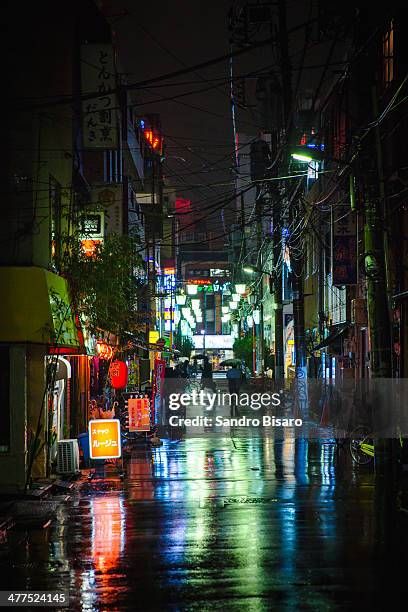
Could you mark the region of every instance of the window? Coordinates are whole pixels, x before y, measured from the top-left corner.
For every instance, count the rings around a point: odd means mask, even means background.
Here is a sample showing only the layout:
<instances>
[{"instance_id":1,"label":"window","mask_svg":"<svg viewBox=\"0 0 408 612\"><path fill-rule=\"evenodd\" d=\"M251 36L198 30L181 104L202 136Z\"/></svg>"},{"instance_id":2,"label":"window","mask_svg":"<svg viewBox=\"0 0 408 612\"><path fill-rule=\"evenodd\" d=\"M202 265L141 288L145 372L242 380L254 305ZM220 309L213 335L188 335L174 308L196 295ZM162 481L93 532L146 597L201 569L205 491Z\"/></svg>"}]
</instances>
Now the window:
<instances>
[{"instance_id":1,"label":"window","mask_svg":"<svg viewBox=\"0 0 408 612\"><path fill-rule=\"evenodd\" d=\"M9 347L3 346L0 349L0 454L6 452L10 452L10 399L9 395L10 389L10 351Z\"/></svg>"},{"instance_id":2,"label":"window","mask_svg":"<svg viewBox=\"0 0 408 612\"><path fill-rule=\"evenodd\" d=\"M393 21L391 21L388 31L384 34L383 39L383 82L386 87L391 83L394 77L394 32Z\"/></svg>"},{"instance_id":3,"label":"window","mask_svg":"<svg viewBox=\"0 0 408 612\"><path fill-rule=\"evenodd\" d=\"M122 153L120 149L115 149L113 150L108 150L104 151L104 183L111 183L122 182Z\"/></svg>"}]
</instances>

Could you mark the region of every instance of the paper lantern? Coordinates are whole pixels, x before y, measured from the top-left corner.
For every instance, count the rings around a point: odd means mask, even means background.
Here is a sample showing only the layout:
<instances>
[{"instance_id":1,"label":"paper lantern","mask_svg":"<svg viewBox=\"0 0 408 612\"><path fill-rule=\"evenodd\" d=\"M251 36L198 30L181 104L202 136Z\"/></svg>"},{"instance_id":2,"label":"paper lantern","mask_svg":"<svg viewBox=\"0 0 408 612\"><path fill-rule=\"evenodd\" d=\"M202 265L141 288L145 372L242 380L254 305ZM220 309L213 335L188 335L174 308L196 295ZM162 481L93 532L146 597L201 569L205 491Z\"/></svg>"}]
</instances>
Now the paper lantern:
<instances>
[{"instance_id":1,"label":"paper lantern","mask_svg":"<svg viewBox=\"0 0 408 612\"><path fill-rule=\"evenodd\" d=\"M97 342L96 347L98 356L102 359L108 360L112 358L113 353L113 349L107 343L100 341L101 342Z\"/></svg>"},{"instance_id":2,"label":"paper lantern","mask_svg":"<svg viewBox=\"0 0 408 612\"><path fill-rule=\"evenodd\" d=\"M111 364L109 372L111 384L114 389L121 389L126 387L127 383L128 369L126 364L124 361L116 360Z\"/></svg>"}]
</instances>

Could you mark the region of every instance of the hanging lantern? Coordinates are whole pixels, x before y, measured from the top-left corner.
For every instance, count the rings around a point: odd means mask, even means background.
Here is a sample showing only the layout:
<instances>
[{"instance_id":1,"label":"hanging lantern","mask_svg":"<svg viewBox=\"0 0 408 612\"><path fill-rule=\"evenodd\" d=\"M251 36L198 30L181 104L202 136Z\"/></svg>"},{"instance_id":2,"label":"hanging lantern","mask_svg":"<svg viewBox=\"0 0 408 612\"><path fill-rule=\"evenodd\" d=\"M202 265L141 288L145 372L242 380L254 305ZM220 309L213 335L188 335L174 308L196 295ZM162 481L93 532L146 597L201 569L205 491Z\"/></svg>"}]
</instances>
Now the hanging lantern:
<instances>
[{"instance_id":1,"label":"hanging lantern","mask_svg":"<svg viewBox=\"0 0 408 612\"><path fill-rule=\"evenodd\" d=\"M100 341L101 342L97 342L96 346L98 357L102 359L107 360L111 359L113 354L113 350L111 346L104 342Z\"/></svg>"},{"instance_id":2,"label":"hanging lantern","mask_svg":"<svg viewBox=\"0 0 408 612\"><path fill-rule=\"evenodd\" d=\"M124 361L116 360L111 363L109 372L111 385L115 389L121 389L126 387L127 383L128 369L126 364Z\"/></svg>"},{"instance_id":3,"label":"hanging lantern","mask_svg":"<svg viewBox=\"0 0 408 612\"><path fill-rule=\"evenodd\" d=\"M184 306L186 302L187 296L184 294L180 294L176 295L176 304L179 306Z\"/></svg>"}]
</instances>

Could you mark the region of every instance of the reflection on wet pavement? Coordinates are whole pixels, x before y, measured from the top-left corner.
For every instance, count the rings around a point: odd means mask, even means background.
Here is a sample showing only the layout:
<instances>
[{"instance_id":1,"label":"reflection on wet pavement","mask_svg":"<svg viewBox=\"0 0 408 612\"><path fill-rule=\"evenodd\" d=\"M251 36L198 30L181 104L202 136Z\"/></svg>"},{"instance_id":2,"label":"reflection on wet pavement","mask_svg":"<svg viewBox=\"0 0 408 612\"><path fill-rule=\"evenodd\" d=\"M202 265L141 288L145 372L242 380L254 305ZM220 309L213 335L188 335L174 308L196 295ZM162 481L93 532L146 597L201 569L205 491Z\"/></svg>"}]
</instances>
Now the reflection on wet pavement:
<instances>
[{"instance_id":1,"label":"reflection on wet pavement","mask_svg":"<svg viewBox=\"0 0 408 612\"><path fill-rule=\"evenodd\" d=\"M381 519L376 512L374 475L371 470L355 467L347 457L337 453L333 441L311 442L286 436L282 440L245 438L235 440L235 448L229 437L205 437L164 443L161 448L133 450L127 459L127 478L122 481L111 466L105 478L84 482L67 505L61 506L57 518L47 530L13 531L8 549L1 552L0 565L3 588L70 590L71 610L322 610L365 609L377 598L386 577L398 585L397 575L406 555L401 539L394 534L390 544L378 536Z\"/></svg>"}]
</instances>

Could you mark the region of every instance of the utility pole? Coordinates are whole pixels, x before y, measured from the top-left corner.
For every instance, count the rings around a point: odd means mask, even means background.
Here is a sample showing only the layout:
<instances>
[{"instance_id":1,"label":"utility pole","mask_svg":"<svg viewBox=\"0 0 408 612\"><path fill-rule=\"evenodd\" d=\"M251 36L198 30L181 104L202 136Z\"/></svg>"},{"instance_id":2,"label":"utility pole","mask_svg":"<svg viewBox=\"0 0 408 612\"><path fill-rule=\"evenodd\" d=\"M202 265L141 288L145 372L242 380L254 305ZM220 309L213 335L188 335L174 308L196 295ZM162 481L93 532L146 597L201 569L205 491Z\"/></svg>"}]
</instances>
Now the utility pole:
<instances>
[{"instance_id":1,"label":"utility pole","mask_svg":"<svg viewBox=\"0 0 408 612\"><path fill-rule=\"evenodd\" d=\"M282 273L277 264L280 258L282 251L282 228L280 216L281 212L280 200L277 198L273 206L273 259L275 268L275 272L273 285L274 295L274 306L275 304L274 317L275 347L275 369L274 374L275 380L282 380L284 377L284 357L283 334L283 314L282 291Z\"/></svg>"},{"instance_id":2,"label":"utility pole","mask_svg":"<svg viewBox=\"0 0 408 612\"><path fill-rule=\"evenodd\" d=\"M299 259L293 259L291 263L293 271L293 276L294 280L293 285L293 305L294 331L296 358L296 376L299 378L306 378L306 368L307 364L304 322L304 307L303 274L303 255L300 255Z\"/></svg>"},{"instance_id":3,"label":"utility pole","mask_svg":"<svg viewBox=\"0 0 408 612\"><path fill-rule=\"evenodd\" d=\"M284 373L283 315L282 292L282 274L277 265L281 257L282 251L282 219L281 194L275 199L273 207L274 212L273 217L273 253L275 269L275 281L274 285L275 297L275 318L274 322L275 334L275 379L284 379ZM286 4L285 0L278 0L279 37L280 53L280 61L283 101L284 128L284 137L286 140L286 146L283 158L283 162L284 174L287 170L289 165L289 158L287 147L290 143L292 120L292 95L291 66L289 54L289 48L287 26Z\"/></svg>"},{"instance_id":4,"label":"utility pole","mask_svg":"<svg viewBox=\"0 0 408 612\"><path fill-rule=\"evenodd\" d=\"M365 216L364 235L365 267L367 294L367 304L370 347L370 364L371 378L392 378L392 368L391 331L388 294L389 288L389 264L388 260L389 252L386 222L385 199L385 192L383 176L381 143L379 129L375 128L373 142L376 153L376 168L370 158L368 165L368 171L366 175L364 212ZM376 471L381 474L391 473L392 469L393 443L392 439L380 439L376 441L375 454ZM372 93L374 120L378 115L378 108L376 91L373 86Z\"/></svg>"},{"instance_id":5,"label":"utility pole","mask_svg":"<svg viewBox=\"0 0 408 612\"><path fill-rule=\"evenodd\" d=\"M264 331L263 327L264 323L263 310L263 281L264 275L263 271L262 250L262 233L263 225L262 221L263 217L263 201L261 197L259 197L259 188L257 187L256 215L257 219L257 240L259 263L260 272L259 293L259 308L260 312L259 327L259 334L257 335L258 347L257 353L259 358L260 368L260 372L263 377L264 371ZM254 321L254 329L256 325Z\"/></svg>"},{"instance_id":6,"label":"utility pole","mask_svg":"<svg viewBox=\"0 0 408 612\"><path fill-rule=\"evenodd\" d=\"M370 366L372 378L391 378L392 374L391 355L391 338L388 307L384 249L383 244L383 225L384 221L381 209L381 203L376 193L376 189L372 184L366 185L364 239L365 245L365 267L367 278L367 304L370 340Z\"/></svg>"}]
</instances>

